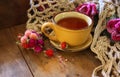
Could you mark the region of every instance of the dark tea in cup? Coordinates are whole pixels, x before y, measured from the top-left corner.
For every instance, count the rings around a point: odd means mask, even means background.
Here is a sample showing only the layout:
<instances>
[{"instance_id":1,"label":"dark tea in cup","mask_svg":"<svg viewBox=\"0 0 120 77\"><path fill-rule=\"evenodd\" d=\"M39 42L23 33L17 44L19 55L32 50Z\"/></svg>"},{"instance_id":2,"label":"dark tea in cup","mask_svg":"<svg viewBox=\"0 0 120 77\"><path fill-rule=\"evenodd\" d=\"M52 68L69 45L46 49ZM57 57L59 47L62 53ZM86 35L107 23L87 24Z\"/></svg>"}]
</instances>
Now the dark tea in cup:
<instances>
[{"instance_id":1,"label":"dark tea in cup","mask_svg":"<svg viewBox=\"0 0 120 77\"><path fill-rule=\"evenodd\" d=\"M93 24L92 23L92 19L88 16L78 12L73 12L74 11L70 12L63 12L58 14L53 17L53 22L47 22L42 25L41 30L50 40L62 43L62 42L66 42L68 45L72 47L72 46L76 46L81 45L87 41L90 35L91 29ZM44 28L48 28L48 27L52 29L53 31L51 32L54 32L54 35L49 34L45 31L46 29Z\"/></svg>"},{"instance_id":2,"label":"dark tea in cup","mask_svg":"<svg viewBox=\"0 0 120 77\"><path fill-rule=\"evenodd\" d=\"M88 23L83 19L75 17L67 17L69 18L64 18L58 21L57 24L62 27L73 30L78 30L88 27Z\"/></svg>"}]
</instances>

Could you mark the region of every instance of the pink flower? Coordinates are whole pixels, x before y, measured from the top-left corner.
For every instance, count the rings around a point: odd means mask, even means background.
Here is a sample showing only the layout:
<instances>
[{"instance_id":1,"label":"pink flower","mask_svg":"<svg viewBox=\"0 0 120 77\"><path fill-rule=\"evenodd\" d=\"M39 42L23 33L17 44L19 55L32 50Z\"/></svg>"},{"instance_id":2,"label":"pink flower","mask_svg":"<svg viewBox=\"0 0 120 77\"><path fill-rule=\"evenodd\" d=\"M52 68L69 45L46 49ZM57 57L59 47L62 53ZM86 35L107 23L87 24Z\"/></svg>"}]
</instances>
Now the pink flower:
<instances>
[{"instance_id":1,"label":"pink flower","mask_svg":"<svg viewBox=\"0 0 120 77\"><path fill-rule=\"evenodd\" d=\"M22 36L20 40L22 44L23 43L26 43L28 38L26 37L28 36Z\"/></svg>"},{"instance_id":2,"label":"pink flower","mask_svg":"<svg viewBox=\"0 0 120 77\"><path fill-rule=\"evenodd\" d=\"M75 9L76 11L87 15L92 18L98 13L97 10L96 5L93 3L85 3L81 5L80 5Z\"/></svg>"},{"instance_id":3,"label":"pink flower","mask_svg":"<svg viewBox=\"0 0 120 77\"><path fill-rule=\"evenodd\" d=\"M31 48L35 46L37 41L34 39L30 39L28 43L29 48Z\"/></svg>"},{"instance_id":4,"label":"pink flower","mask_svg":"<svg viewBox=\"0 0 120 77\"><path fill-rule=\"evenodd\" d=\"M44 41L41 39L39 39L38 42L38 44L44 45Z\"/></svg>"},{"instance_id":5,"label":"pink flower","mask_svg":"<svg viewBox=\"0 0 120 77\"><path fill-rule=\"evenodd\" d=\"M29 37L31 38L29 39L38 39L38 37L36 33L31 33Z\"/></svg>"},{"instance_id":6,"label":"pink flower","mask_svg":"<svg viewBox=\"0 0 120 77\"><path fill-rule=\"evenodd\" d=\"M34 51L37 53L41 52L42 50L41 46L37 45L34 47Z\"/></svg>"},{"instance_id":7,"label":"pink flower","mask_svg":"<svg viewBox=\"0 0 120 77\"><path fill-rule=\"evenodd\" d=\"M115 41L120 41L120 18L116 18L118 19L113 19L108 22L107 25L107 31L111 34L111 38Z\"/></svg>"},{"instance_id":8,"label":"pink flower","mask_svg":"<svg viewBox=\"0 0 120 77\"><path fill-rule=\"evenodd\" d=\"M120 32L120 20L119 22L115 24L115 27L118 32Z\"/></svg>"},{"instance_id":9,"label":"pink flower","mask_svg":"<svg viewBox=\"0 0 120 77\"><path fill-rule=\"evenodd\" d=\"M20 35L22 34L18 35L18 37L20 40L21 45L23 48L27 48L32 49L36 52L37 52L37 53L42 51L44 43L43 39L42 34L37 32L34 30L26 30L24 34L25 35Z\"/></svg>"},{"instance_id":10,"label":"pink flower","mask_svg":"<svg viewBox=\"0 0 120 77\"><path fill-rule=\"evenodd\" d=\"M31 32L32 34L31 30L26 30L25 32L25 36L28 36L26 37L30 36Z\"/></svg>"},{"instance_id":11,"label":"pink flower","mask_svg":"<svg viewBox=\"0 0 120 77\"><path fill-rule=\"evenodd\" d=\"M120 20L120 19L113 19L111 20L107 23L107 31L110 33L112 33L115 29L116 28L120 26L117 24Z\"/></svg>"},{"instance_id":12,"label":"pink flower","mask_svg":"<svg viewBox=\"0 0 120 77\"><path fill-rule=\"evenodd\" d=\"M120 41L120 33L118 33L115 31L114 30L111 34L111 38L115 41Z\"/></svg>"}]
</instances>

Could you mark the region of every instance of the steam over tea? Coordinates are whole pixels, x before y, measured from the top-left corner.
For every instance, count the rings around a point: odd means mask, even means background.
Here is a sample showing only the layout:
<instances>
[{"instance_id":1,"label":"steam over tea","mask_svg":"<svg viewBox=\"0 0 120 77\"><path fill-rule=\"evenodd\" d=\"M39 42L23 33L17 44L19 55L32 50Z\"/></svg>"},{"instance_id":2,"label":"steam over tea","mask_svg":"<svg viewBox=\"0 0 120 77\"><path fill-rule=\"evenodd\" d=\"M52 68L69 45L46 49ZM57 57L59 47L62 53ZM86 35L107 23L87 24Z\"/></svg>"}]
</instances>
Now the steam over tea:
<instances>
[{"instance_id":1,"label":"steam over tea","mask_svg":"<svg viewBox=\"0 0 120 77\"><path fill-rule=\"evenodd\" d=\"M86 21L80 18L70 17L69 18L65 18L58 21L57 23L58 25L68 29L75 30L83 29L84 28L88 27L88 25Z\"/></svg>"}]
</instances>

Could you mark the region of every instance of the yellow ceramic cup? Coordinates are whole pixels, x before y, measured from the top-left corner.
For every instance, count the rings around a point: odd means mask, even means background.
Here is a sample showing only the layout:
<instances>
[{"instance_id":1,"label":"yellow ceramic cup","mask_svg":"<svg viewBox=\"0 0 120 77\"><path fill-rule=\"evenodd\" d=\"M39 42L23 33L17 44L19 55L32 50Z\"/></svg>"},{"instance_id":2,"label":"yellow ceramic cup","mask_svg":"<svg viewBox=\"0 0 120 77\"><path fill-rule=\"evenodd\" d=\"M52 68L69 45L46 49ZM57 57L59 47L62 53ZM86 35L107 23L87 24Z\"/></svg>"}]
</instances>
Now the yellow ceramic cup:
<instances>
[{"instance_id":1,"label":"yellow ceramic cup","mask_svg":"<svg viewBox=\"0 0 120 77\"><path fill-rule=\"evenodd\" d=\"M77 46L82 44L85 43L90 35L91 30L93 23L92 24L92 19L89 17L83 14L76 12L63 12L61 13L60 13L54 16L53 20L53 24L52 22L47 22L42 25L41 30L45 35L46 36L51 40L61 42L59 43L63 42L66 42L68 45L73 46ZM73 30L62 27L56 24L59 20L66 18L68 17L75 17L83 19L88 23L88 26L89 27L85 28L78 30ZM48 28L46 27L50 27L53 31L55 35L53 35L47 34L47 31L46 33L45 28Z\"/></svg>"}]
</instances>

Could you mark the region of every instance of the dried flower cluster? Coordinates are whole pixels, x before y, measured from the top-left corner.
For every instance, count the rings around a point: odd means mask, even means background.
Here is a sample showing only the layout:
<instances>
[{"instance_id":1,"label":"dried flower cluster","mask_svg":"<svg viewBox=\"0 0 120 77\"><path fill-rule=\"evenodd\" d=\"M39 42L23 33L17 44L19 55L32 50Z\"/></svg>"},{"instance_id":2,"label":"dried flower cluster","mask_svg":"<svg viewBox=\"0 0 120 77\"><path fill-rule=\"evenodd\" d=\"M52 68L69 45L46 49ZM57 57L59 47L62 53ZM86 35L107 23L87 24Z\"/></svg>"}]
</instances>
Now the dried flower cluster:
<instances>
[{"instance_id":1,"label":"dried flower cluster","mask_svg":"<svg viewBox=\"0 0 120 77\"><path fill-rule=\"evenodd\" d=\"M37 31L31 30L26 30L24 34L24 35L19 34L18 36L20 44L23 48L33 49L35 52L41 52L43 50L44 42L42 36L42 34L40 33L35 32Z\"/></svg>"},{"instance_id":2,"label":"dried flower cluster","mask_svg":"<svg viewBox=\"0 0 120 77\"><path fill-rule=\"evenodd\" d=\"M96 14L98 14L98 13L97 9L96 4L92 3L84 3L84 4L77 6L76 11L84 14L87 15L93 19Z\"/></svg>"},{"instance_id":3,"label":"dried flower cluster","mask_svg":"<svg viewBox=\"0 0 120 77\"><path fill-rule=\"evenodd\" d=\"M33 49L34 51L34 52L38 53L43 51L46 55L46 56L51 57L54 55L54 51L51 49L44 50L44 43L42 34L37 32L33 30L26 30L24 34L20 34L18 35L19 43L23 48L28 49Z\"/></svg>"},{"instance_id":4,"label":"dried flower cluster","mask_svg":"<svg viewBox=\"0 0 120 77\"><path fill-rule=\"evenodd\" d=\"M120 41L120 18L116 18L118 19L113 19L109 20L109 22L107 24L107 30L111 35L112 40L116 41Z\"/></svg>"}]
</instances>

